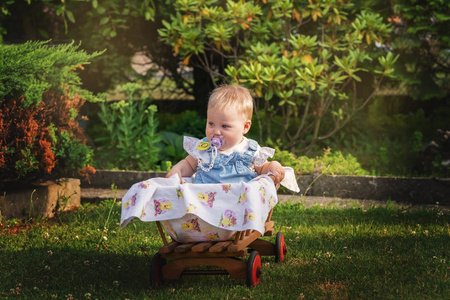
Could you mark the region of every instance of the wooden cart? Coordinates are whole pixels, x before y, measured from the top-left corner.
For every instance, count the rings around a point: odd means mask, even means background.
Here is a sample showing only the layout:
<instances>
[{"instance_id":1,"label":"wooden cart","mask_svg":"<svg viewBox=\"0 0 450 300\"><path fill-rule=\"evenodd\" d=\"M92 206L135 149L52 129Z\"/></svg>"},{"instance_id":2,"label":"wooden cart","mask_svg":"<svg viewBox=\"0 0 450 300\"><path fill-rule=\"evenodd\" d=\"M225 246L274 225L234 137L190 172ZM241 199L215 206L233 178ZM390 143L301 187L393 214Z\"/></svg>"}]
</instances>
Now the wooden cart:
<instances>
[{"instance_id":1,"label":"wooden cart","mask_svg":"<svg viewBox=\"0 0 450 300\"><path fill-rule=\"evenodd\" d=\"M261 267L261 260L260 256L275 256L275 262L283 262L287 251L282 233L278 232L276 236L276 240L275 244L260 238L262 233L254 230L239 231L235 235L234 240L219 242L179 243L175 241L167 242L161 223L157 222L158 229L164 244L152 258L150 269L150 281L153 286L160 286L164 280L174 280L180 278L181 275L213 275L228 274L235 279L246 279L247 286L254 287L259 284L262 272ZM265 229L264 236L274 236L274 222L270 220L273 210L271 210L265 224ZM212 266L217 268L211 270L199 269L194 268L199 266ZM243 260L249 255L247 262Z\"/></svg>"}]
</instances>

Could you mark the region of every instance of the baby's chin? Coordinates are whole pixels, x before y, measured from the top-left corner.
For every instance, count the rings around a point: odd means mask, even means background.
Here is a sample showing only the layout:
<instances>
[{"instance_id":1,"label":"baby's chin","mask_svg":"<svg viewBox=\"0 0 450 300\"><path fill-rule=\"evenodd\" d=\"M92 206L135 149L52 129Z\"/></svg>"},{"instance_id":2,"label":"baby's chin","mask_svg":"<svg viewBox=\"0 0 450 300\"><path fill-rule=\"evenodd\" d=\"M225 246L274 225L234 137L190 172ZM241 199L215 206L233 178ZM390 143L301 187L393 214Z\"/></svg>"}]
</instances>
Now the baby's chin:
<instances>
[{"instance_id":1,"label":"baby's chin","mask_svg":"<svg viewBox=\"0 0 450 300\"><path fill-rule=\"evenodd\" d=\"M222 146L220 149L219 147L219 151L225 151L231 148L232 147L228 147L227 145Z\"/></svg>"}]
</instances>

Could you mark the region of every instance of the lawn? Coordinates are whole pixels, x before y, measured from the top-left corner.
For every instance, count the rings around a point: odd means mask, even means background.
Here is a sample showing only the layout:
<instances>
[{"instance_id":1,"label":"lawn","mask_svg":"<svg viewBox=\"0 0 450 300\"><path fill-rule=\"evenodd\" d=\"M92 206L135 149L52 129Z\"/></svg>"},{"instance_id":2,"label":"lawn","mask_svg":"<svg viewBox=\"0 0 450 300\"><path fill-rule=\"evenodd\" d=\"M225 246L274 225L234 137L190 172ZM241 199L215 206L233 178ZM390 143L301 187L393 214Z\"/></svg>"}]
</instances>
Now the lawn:
<instances>
[{"instance_id":1,"label":"lawn","mask_svg":"<svg viewBox=\"0 0 450 300\"><path fill-rule=\"evenodd\" d=\"M272 218L275 222L276 228L284 233L289 251L285 263L275 263L273 257L262 257L263 272L260 284L255 288L248 288L243 280L234 280L227 276L183 276L179 281L169 281L155 289L148 286L150 259L162 244L154 223L144 223L135 219L124 229L119 229L120 207L115 200L107 200L98 205L84 204L76 211L64 213L51 220L5 221L0 226L0 299L249 299L450 299L449 267L450 246L450 212L438 208L430 209L399 209L390 203L383 207L375 207L365 210L355 204L352 208L319 207L306 208L300 203L286 203L277 205Z\"/></svg>"}]
</instances>

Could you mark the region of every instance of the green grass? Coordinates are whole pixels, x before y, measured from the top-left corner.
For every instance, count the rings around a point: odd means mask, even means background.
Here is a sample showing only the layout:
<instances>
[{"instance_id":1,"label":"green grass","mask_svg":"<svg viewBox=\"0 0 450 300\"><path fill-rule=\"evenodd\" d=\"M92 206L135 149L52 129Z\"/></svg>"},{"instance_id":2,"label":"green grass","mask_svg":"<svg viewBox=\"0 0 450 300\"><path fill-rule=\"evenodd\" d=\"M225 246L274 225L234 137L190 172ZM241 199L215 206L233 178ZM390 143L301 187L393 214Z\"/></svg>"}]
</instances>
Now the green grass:
<instances>
[{"instance_id":1,"label":"green grass","mask_svg":"<svg viewBox=\"0 0 450 300\"><path fill-rule=\"evenodd\" d=\"M180 280L165 282L162 287L154 289L149 286L149 262L162 243L154 223L144 223L135 219L124 229L119 229L120 206L112 201L104 201L100 205L86 204L75 212L65 213L52 220L42 220L25 223L4 222L0 229L0 299L233 299L449 299L450 213L439 208L406 210L398 209L388 203L387 207L375 207L365 210L357 206L344 209L317 206L306 209L302 204L294 203L278 204L273 215L277 230L283 231L289 251L285 262L281 264L275 263L273 257L262 257L263 273L260 284L255 288L247 288L244 280L234 280L227 276L183 276Z\"/></svg>"}]
</instances>

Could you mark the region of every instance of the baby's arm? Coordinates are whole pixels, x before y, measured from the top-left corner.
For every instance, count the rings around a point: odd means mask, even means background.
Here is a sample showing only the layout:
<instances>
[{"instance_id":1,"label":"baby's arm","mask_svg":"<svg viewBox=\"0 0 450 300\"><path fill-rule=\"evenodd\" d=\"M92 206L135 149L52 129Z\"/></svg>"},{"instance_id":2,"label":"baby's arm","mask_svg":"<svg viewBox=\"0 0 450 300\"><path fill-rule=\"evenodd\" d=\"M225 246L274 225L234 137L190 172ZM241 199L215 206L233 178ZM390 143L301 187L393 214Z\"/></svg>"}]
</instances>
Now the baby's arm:
<instances>
[{"instance_id":1,"label":"baby's arm","mask_svg":"<svg viewBox=\"0 0 450 300\"><path fill-rule=\"evenodd\" d=\"M284 179L285 175L285 171L281 164L277 161L269 161L271 162L266 162L263 166L259 167L255 167L255 171L256 171L258 175L272 173L275 177L275 184L279 183Z\"/></svg>"},{"instance_id":2,"label":"baby's arm","mask_svg":"<svg viewBox=\"0 0 450 300\"><path fill-rule=\"evenodd\" d=\"M176 174L178 174L181 180L182 177L189 177L193 175L196 171L198 163L198 162L195 158L190 155L187 156L187 157L179 162L174 166L171 169L166 176L166 178L168 178Z\"/></svg>"}]
</instances>

